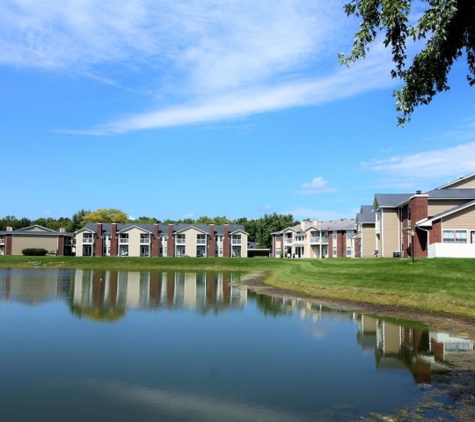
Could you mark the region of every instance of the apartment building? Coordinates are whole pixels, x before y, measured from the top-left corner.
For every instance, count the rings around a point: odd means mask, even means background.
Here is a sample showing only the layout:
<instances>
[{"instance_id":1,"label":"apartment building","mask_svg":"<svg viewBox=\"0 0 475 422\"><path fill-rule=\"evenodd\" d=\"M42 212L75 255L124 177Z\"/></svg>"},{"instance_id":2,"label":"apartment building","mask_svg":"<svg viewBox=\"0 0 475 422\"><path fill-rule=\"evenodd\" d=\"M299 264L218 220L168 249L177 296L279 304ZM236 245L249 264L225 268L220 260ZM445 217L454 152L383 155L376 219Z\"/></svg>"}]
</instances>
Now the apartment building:
<instances>
[{"instance_id":1,"label":"apartment building","mask_svg":"<svg viewBox=\"0 0 475 422\"><path fill-rule=\"evenodd\" d=\"M102 256L185 257L247 257L248 247L248 235L245 231L243 225L224 225L220 226L193 224L145 224L89 223L83 228L75 232L76 248L76 256Z\"/></svg>"},{"instance_id":2,"label":"apartment building","mask_svg":"<svg viewBox=\"0 0 475 422\"><path fill-rule=\"evenodd\" d=\"M396 256L420 258L451 257L475 257L475 173L426 192L418 191L414 194L376 194L374 198L373 207L375 218L375 247L380 257L389 257Z\"/></svg>"},{"instance_id":3,"label":"apartment building","mask_svg":"<svg viewBox=\"0 0 475 422\"><path fill-rule=\"evenodd\" d=\"M0 255L21 255L24 248L37 248L46 249L50 255L72 255L73 233L67 233L63 228L58 231L52 230L38 225L34 225L24 228L14 230L8 226L6 231L0 231Z\"/></svg>"},{"instance_id":4,"label":"apartment building","mask_svg":"<svg viewBox=\"0 0 475 422\"><path fill-rule=\"evenodd\" d=\"M340 220L320 221L302 221L300 224L272 233L272 256L276 258L282 257L287 258L318 258L354 257L355 219L344 219Z\"/></svg>"}]
</instances>

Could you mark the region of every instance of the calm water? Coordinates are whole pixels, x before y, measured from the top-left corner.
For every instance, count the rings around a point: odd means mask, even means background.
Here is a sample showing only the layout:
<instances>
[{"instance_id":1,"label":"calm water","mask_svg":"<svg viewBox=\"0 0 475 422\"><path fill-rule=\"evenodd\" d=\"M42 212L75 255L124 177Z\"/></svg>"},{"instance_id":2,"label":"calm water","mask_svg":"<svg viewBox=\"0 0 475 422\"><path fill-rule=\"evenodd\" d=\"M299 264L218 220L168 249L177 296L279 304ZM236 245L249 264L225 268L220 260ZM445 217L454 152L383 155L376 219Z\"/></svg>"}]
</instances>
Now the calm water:
<instances>
[{"instance_id":1,"label":"calm water","mask_svg":"<svg viewBox=\"0 0 475 422\"><path fill-rule=\"evenodd\" d=\"M249 292L238 283L239 275L226 273L104 272L78 270L0 269L0 405L2 421L287 421L339 421L358 420L361 415L370 412L389 412L398 407L416 402L431 379L431 369L443 362L445 354L457 349L473 348L472 342L345 311L328 310L302 300L274 299Z\"/></svg>"}]
</instances>

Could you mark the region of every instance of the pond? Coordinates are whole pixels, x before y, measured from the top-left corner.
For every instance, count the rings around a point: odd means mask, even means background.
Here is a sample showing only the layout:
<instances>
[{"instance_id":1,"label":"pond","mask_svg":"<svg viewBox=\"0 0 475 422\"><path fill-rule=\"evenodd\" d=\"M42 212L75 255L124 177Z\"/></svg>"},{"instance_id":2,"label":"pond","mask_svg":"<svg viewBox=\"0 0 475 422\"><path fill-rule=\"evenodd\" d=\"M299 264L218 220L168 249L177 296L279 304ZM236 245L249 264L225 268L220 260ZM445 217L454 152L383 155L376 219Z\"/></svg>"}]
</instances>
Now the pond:
<instances>
[{"instance_id":1,"label":"pond","mask_svg":"<svg viewBox=\"0 0 475 422\"><path fill-rule=\"evenodd\" d=\"M423 326L322 307L304 300L277 298L252 293L240 283L241 275L236 273L146 272L33 269L0 269L0 401L3 421L41 420L50 421L131 421L355 421L369 412L390 412L418 401L434 372L445 367L445 355L456 350L474 349L472 341L425 330Z\"/></svg>"}]
</instances>

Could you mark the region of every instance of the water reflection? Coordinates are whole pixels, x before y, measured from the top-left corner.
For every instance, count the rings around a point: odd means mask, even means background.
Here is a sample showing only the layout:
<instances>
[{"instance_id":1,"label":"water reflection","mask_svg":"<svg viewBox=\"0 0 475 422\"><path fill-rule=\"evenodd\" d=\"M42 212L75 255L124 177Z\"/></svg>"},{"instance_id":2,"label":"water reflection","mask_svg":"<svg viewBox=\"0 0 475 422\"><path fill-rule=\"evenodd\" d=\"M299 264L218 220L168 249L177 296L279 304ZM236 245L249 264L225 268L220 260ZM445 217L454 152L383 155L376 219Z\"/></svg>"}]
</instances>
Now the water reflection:
<instances>
[{"instance_id":1,"label":"water reflection","mask_svg":"<svg viewBox=\"0 0 475 422\"><path fill-rule=\"evenodd\" d=\"M2 410L9 420L34 420L27 408L13 405L19 401L33 403L53 420L61 418L71 420L71 412L77 412L77 420L87 420L85 412L91 412L95 419L129 420L145 414L152 420L242 420L299 421L322 420L356 420L367 411L386 412L417 399L421 385L430 384L435 370L445 369L453 356L474 350L474 341L428 330L419 324L328 308L306 300L265 296L247 290L241 282L243 274L219 272L137 272L39 269L0 269L0 365L3 369L0 384ZM50 397L60 398L61 409L51 403Z\"/></svg>"},{"instance_id":2,"label":"water reflection","mask_svg":"<svg viewBox=\"0 0 475 422\"><path fill-rule=\"evenodd\" d=\"M277 316L298 313L304 323L310 321L309 330L315 339L323 339L326 335L325 330L319 329L319 322L327 318L351 321L357 325L356 341L363 351L373 351L375 366L377 370L408 370L413 374L414 380L417 384L430 384L432 371L447 370L447 359L451 353L475 350L475 341L425 329L421 324L417 324L406 321L395 321L354 312L325 308L318 304L303 299L287 298L279 298L255 294L251 292L248 298L254 300L265 315Z\"/></svg>"},{"instance_id":3,"label":"water reflection","mask_svg":"<svg viewBox=\"0 0 475 422\"><path fill-rule=\"evenodd\" d=\"M74 314L81 316L87 316L100 320L110 321L124 316L127 309L187 309L194 310L202 314L222 311L229 307L242 307L246 300L247 290L236 284L238 276L234 274L224 273L166 272L141 272L107 271L102 272L83 270L76 270L70 289L70 297L71 309Z\"/></svg>"}]
</instances>

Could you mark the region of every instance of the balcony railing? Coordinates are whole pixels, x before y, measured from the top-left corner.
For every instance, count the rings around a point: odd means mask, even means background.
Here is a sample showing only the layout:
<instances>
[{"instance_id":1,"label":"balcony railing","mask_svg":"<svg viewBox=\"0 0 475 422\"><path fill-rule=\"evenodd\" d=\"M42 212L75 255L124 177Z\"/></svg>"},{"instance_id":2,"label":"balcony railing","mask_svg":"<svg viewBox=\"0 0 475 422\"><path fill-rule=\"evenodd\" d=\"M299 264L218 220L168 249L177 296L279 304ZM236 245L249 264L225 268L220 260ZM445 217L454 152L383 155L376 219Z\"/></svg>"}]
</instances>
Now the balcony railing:
<instances>
[{"instance_id":1,"label":"balcony railing","mask_svg":"<svg viewBox=\"0 0 475 422\"><path fill-rule=\"evenodd\" d=\"M285 238L284 240L284 244L292 244L292 238Z\"/></svg>"},{"instance_id":2,"label":"balcony railing","mask_svg":"<svg viewBox=\"0 0 475 422\"><path fill-rule=\"evenodd\" d=\"M198 238L197 240L197 244L206 244L206 239L202 239Z\"/></svg>"},{"instance_id":3,"label":"balcony railing","mask_svg":"<svg viewBox=\"0 0 475 422\"><path fill-rule=\"evenodd\" d=\"M186 243L186 239L182 238L177 238L176 240L176 244L178 245L182 245Z\"/></svg>"},{"instance_id":4,"label":"balcony railing","mask_svg":"<svg viewBox=\"0 0 475 422\"><path fill-rule=\"evenodd\" d=\"M329 243L328 242L328 237L326 236L312 236L310 239L311 244Z\"/></svg>"},{"instance_id":5,"label":"balcony railing","mask_svg":"<svg viewBox=\"0 0 475 422\"><path fill-rule=\"evenodd\" d=\"M93 243L93 239L91 238L83 238L83 244L91 244Z\"/></svg>"},{"instance_id":6,"label":"balcony railing","mask_svg":"<svg viewBox=\"0 0 475 422\"><path fill-rule=\"evenodd\" d=\"M148 237L146 238L140 238L140 244L149 244L150 242L150 238Z\"/></svg>"},{"instance_id":7,"label":"balcony railing","mask_svg":"<svg viewBox=\"0 0 475 422\"><path fill-rule=\"evenodd\" d=\"M119 238L119 243L121 244L125 244L129 243L129 238Z\"/></svg>"},{"instance_id":8,"label":"balcony railing","mask_svg":"<svg viewBox=\"0 0 475 422\"><path fill-rule=\"evenodd\" d=\"M233 238L232 240L232 244L235 245L240 245L241 243L241 238Z\"/></svg>"}]
</instances>

